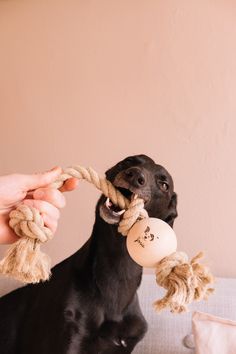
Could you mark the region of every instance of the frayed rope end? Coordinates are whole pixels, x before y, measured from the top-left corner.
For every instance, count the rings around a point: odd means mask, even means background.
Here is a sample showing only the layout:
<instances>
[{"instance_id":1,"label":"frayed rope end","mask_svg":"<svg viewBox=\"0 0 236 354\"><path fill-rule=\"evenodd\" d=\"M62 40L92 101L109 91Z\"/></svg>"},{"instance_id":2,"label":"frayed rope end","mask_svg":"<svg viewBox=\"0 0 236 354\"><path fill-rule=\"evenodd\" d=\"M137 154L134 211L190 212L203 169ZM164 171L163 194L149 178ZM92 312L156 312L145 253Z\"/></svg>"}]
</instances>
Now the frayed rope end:
<instances>
[{"instance_id":1,"label":"frayed rope end","mask_svg":"<svg viewBox=\"0 0 236 354\"><path fill-rule=\"evenodd\" d=\"M0 273L6 276L12 277L24 283L38 283L41 281L45 281L49 279L51 274L50 267L50 259L45 253L41 252L39 243L37 241L27 238L23 237L11 246L8 250L5 257L1 260L0 265Z\"/></svg>"},{"instance_id":2,"label":"frayed rope end","mask_svg":"<svg viewBox=\"0 0 236 354\"><path fill-rule=\"evenodd\" d=\"M214 278L206 266L198 263L198 260L203 257L203 252L201 252L194 257L189 264L187 255L182 252L176 252L161 260L157 265L156 270L156 278L157 284L166 289L167 292L163 299L158 300L154 303L154 307L157 312L161 311L165 308L169 307L172 313L179 313L188 311L187 305L194 301L199 301L203 299L208 299L208 296L213 293L214 289L208 286L214 282Z\"/></svg>"}]
</instances>

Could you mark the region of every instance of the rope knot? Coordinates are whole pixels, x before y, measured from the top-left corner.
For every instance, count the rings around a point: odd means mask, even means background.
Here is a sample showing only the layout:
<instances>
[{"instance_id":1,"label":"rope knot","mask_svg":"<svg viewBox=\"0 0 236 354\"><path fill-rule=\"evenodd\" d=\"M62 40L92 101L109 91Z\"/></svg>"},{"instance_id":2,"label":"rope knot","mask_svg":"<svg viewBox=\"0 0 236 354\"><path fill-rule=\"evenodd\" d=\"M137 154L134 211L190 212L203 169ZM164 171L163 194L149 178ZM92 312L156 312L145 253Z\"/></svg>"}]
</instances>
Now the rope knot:
<instances>
[{"instance_id":1,"label":"rope knot","mask_svg":"<svg viewBox=\"0 0 236 354\"><path fill-rule=\"evenodd\" d=\"M142 219L148 217L148 213L147 212L144 208L144 203L143 199L140 198L135 195L133 199L130 203L128 208L123 215L122 219L119 224L118 230L123 236L127 236L127 235L129 231L138 219Z\"/></svg>"},{"instance_id":2,"label":"rope knot","mask_svg":"<svg viewBox=\"0 0 236 354\"><path fill-rule=\"evenodd\" d=\"M207 267L197 262L203 255L202 251L189 262L186 254L182 252L175 252L160 261L157 265L156 272L156 280L158 285L167 289L167 293L163 299L156 301L154 305L157 311L160 311L164 308L169 306L172 312L179 313L187 310L186 305L190 303L194 300L199 300L208 298L208 295L213 292L213 288L208 288L208 285L213 282L213 278Z\"/></svg>"},{"instance_id":3,"label":"rope knot","mask_svg":"<svg viewBox=\"0 0 236 354\"><path fill-rule=\"evenodd\" d=\"M11 227L19 237L27 237L38 241L42 243L46 242L52 238L52 233L50 229L44 226L44 221L38 210L32 207L22 204L15 210L11 211L9 224Z\"/></svg>"}]
</instances>

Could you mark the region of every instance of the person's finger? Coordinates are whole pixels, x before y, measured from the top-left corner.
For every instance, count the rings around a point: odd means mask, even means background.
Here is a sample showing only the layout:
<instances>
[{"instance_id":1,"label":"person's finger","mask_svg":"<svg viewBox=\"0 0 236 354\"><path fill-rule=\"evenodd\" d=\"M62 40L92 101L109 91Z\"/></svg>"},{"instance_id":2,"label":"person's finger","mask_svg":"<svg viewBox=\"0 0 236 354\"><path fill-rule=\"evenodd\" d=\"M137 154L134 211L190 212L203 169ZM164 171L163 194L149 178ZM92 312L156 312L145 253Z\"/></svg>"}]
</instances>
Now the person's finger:
<instances>
[{"instance_id":1,"label":"person's finger","mask_svg":"<svg viewBox=\"0 0 236 354\"><path fill-rule=\"evenodd\" d=\"M15 242L19 240L19 238L15 233L9 226L8 224L9 222L9 216L7 215L0 215L0 244L10 244Z\"/></svg>"},{"instance_id":2,"label":"person's finger","mask_svg":"<svg viewBox=\"0 0 236 354\"><path fill-rule=\"evenodd\" d=\"M64 207L66 203L65 198L61 192L59 190L51 188L39 188L33 192L33 199L38 200L43 200L53 205L57 208L62 208Z\"/></svg>"},{"instance_id":3,"label":"person's finger","mask_svg":"<svg viewBox=\"0 0 236 354\"><path fill-rule=\"evenodd\" d=\"M62 172L62 169L59 167L55 167L51 170L43 173L34 174L30 175L19 175L20 179L21 177L22 188L26 190L26 191L31 190L33 190L42 187L47 186L54 182L57 178Z\"/></svg>"},{"instance_id":4,"label":"person's finger","mask_svg":"<svg viewBox=\"0 0 236 354\"><path fill-rule=\"evenodd\" d=\"M6 227L6 229L4 233L2 234L0 231L0 244L11 244L19 240L19 238L12 229Z\"/></svg>"},{"instance_id":5,"label":"person's finger","mask_svg":"<svg viewBox=\"0 0 236 354\"><path fill-rule=\"evenodd\" d=\"M60 211L56 207L49 203L43 200L25 199L24 201L23 199L23 204L33 207L39 210L39 212L43 214L47 214L50 218L57 220L59 219L60 215Z\"/></svg>"},{"instance_id":6,"label":"person's finger","mask_svg":"<svg viewBox=\"0 0 236 354\"><path fill-rule=\"evenodd\" d=\"M76 189L76 188L78 185L78 179L74 178L71 178L67 180L66 181L63 185L59 190L62 192L72 191L72 190Z\"/></svg>"},{"instance_id":7,"label":"person's finger","mask_svg":"<svg viewBox=\"0 0 236 354\"><path fill-rule=\"evenodd\" d=\"M42 217L44 221L44 225L47 227L54 233L56 232L58 224L58 220L57 220L53 218L49 217L49 215L43 213L42 216Z\"/></svg>"}]
</instances>

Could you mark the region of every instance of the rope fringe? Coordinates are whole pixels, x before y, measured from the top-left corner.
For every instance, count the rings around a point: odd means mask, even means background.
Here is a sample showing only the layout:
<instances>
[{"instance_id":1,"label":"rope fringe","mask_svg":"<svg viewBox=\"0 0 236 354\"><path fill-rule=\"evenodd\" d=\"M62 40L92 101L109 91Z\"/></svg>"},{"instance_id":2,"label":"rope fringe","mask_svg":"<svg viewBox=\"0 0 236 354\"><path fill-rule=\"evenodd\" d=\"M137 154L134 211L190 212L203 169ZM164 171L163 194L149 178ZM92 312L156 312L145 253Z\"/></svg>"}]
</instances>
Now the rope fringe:
<instances>
[{"instance_id":1,"label":"rope fringe","mask_svg":"<svg viewBox=\"0 0 236 354\"><path fill-rule=\"evenodd\" d=\"M179 313L187 311L187 305L195 300L199 301L203 299L207 299L210 294L215 290L207 286L212 283L213 283L214 279L207 267L198 263L198 260L203 257L203 253L201 252L192 259L190 263L188 261L188 256L182 252L176 252L161 260L157 265L156 270L156 278L157 284L166 289L167 292L163 299L156 301L154 304L155 309L159 312L169 306L172 313Z\"/></svg>"}]
</instances>

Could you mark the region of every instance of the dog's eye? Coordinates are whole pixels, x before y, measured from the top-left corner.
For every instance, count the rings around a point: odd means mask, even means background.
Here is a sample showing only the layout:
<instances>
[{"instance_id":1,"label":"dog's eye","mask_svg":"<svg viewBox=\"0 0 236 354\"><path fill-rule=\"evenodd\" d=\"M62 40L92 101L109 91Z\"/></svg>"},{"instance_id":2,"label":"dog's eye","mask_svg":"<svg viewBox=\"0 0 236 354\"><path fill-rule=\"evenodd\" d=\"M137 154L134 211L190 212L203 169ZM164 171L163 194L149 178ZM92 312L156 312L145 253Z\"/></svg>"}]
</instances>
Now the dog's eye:
<instances>
[{"instance_id":1,"label":"dog's eye","mask_svg":"<svg viewBox=\"0 0 236 354\"><path fill-rule=\"evenodd\" d=\"M168 191L169 190L169 186L168 183L164 182L160 182L160 186L163 191Z\"/></svg>"}]
</instances>

